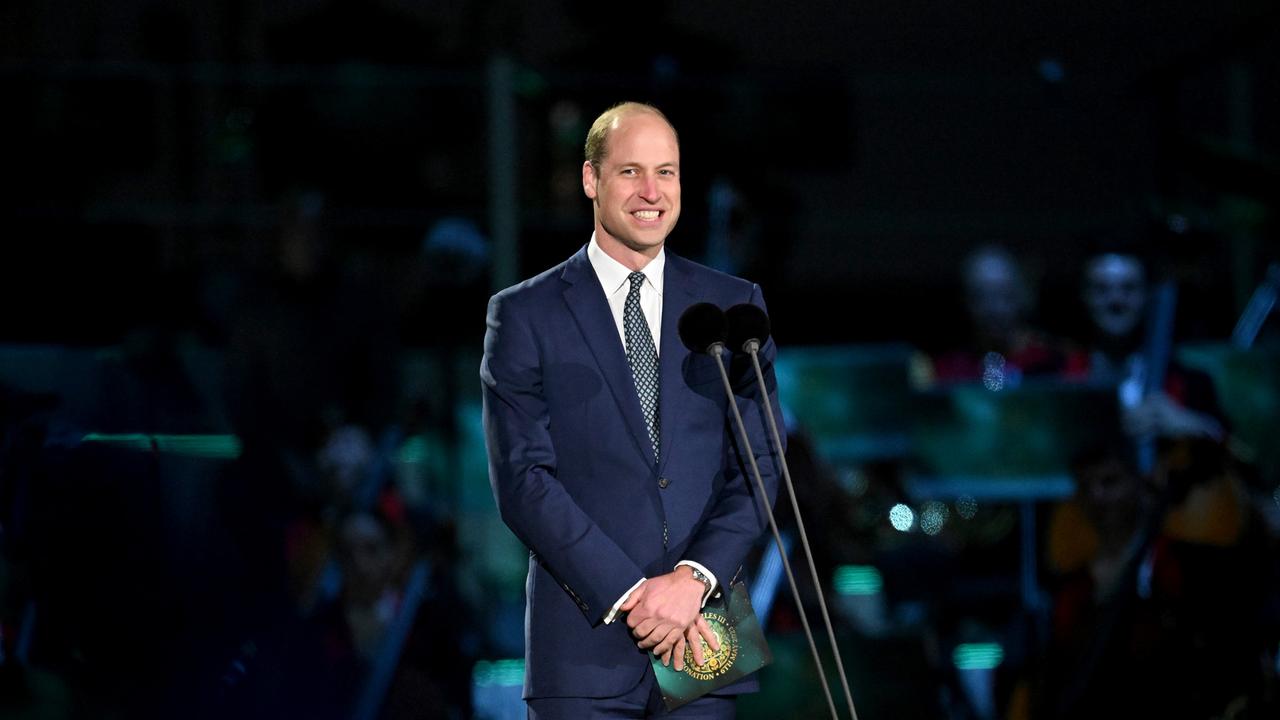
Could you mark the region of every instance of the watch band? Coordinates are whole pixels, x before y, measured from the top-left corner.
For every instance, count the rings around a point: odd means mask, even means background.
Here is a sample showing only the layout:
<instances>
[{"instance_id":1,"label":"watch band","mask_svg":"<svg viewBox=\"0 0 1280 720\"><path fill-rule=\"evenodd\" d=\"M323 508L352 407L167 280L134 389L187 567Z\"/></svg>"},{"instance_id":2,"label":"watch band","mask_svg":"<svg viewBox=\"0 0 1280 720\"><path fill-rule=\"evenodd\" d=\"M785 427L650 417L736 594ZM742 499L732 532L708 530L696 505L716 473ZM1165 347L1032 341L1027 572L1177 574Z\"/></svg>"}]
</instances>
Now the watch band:
<instances>
[{"instance_id":1,"label":"watch band","mask_svg":"<svg viewBox=\"0 0 1280 720\"><path fill-rule=\"evenodd\" d=\"M693 577L703 583L705 589L704 591L704 595L709 594L712 589L712 583L709 577L696 568L690 565L690 569Z\"/></svg>"}]
</instances>

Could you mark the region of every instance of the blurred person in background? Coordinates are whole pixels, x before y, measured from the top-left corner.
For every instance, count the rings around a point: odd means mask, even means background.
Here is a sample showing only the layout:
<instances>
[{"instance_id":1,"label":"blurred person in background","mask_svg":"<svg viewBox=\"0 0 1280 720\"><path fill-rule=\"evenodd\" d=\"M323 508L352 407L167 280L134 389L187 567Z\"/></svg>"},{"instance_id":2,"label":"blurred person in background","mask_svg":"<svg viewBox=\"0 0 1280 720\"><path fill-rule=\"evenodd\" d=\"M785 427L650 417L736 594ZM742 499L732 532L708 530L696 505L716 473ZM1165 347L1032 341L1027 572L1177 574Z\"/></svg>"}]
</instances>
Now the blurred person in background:
<instances>
[{"instance_id":1,"label":"blurred person in background","mask_svg":"<svg viewBox=\"0 0 1280 720\"><path fill-rule=\"evenodd\" d=\"M1161 487L1182 482L1177 476L1186 472L1176 457L1163 457L1150 481L1128 460L1126 447L1099 448L1076 459L1076 495L1052 509L1046 540L1046 567L1051 606L1049 645L1032 685L1015 692L1009 718L1050 718L1154 716L1208 718L1249 707L1258 710L1272 671L1265 666L1275 640L1274 623L1267 622L1267 604L1276 602L1264 546L1250 533L1235 534L1228 546L1221 536L1190 535L1179 514L1209 515L1188 497L1166 509ZM1218 517L1210 521L1221 528L1232 523Z\"/></svg>"},{"instance_id":2,"label":"blurred person in background","mask_svg":"<svg viewBox=\"0 0 1280 720\"><path fill-rule=\"evenodd\" d=\"M388 499L379 510L350 512L337 525L336 539L343 586L338 596L317 611L314 621L323 633L326 660L335 682L357 689L378 681L382 666L393 666L380 716L386 718L462 718L470 711L470 669L474 661L464 649L464 636L469 630L466 613L444 579L449 569L433 567L423 558L400 505ZM357 694L352 701L364 699Z\"/></svg>"},{"instance_id":3,"label":"blurred person in background","mask_svg":"<svg viewBox=\"0 0 1280 720\"><path fill-rule=\"evenodd\" d=\"M229 686L212 717L260 718L305 717L315 720L345 720L356 717L425 720L452 720L471 717L471 671L477 652L474 623L450 581L451 567L443 566L421 545L395 492L386 492L373 507L345 510L322 529L333 564L324 583L315 590L313 604L305 613L282 619L278 626L258 634L224 681Z\"/></svg>"},{"instance_id":4,"label":"blurred person in background","mask_svg":"<svg viewBox=\"0 0 1280 720\"><path fill-rule=\"evenodd\" d=\"M362 428L375 447L394 422L395 385L399 378L395 311L389 309L370 279L358 274L359 263L354 252L333 242L325 195L315 192L293 192L281 200L279 228L261 242L261 257L246 257L250 270L237 282L227 329L227 375L229 416L244 448L235 471L222 486L221 502L241 555L255 602L274 613L289 601L285 549L287 526L297 515L327 504L332 492L319 461L339 428Z\"/></svg>"},{"instance_id":5,"label":"blurred person in background","mask_svg":"<svg viewBox=\"0 0 1280 720\"><path fill-rule=\"evenodd\" d=\"M1152 356L1148 350L1157 333L1150 326L1152 295L1146 263L1136 250L1120 245L1099 250L1085 260L1082 295L1092 331L1090 348L1072 354L1067 374L1115 387L1125 433L1132 448L1145 439L1153 439L1175 470L1171 478L1184 483L1171 489L1169 524L1185 540L1223 546L1234 544L1244 530L1247 513L1244 489L1229 469L1231 462L1226 444L1230 425L1219 403L1213 381L1207 373L1185 365L1171 357L1164 368L1149 367ZM1148 376L1164 377L1156 389L1148 390ZM1172 334L1172 327L1160 332Z\"/></svg>"},{"instance_id":6,"label":"blurred person in background","mask_svg":"<svg viewBox=\"0 0 1280 720\"><path fill-rule=\"evenodd\" d=\"M970 333L963 345L934 354L924 366L925 384L981 381L995 389L1014 386L1025 376L1057 374L1063 369L1066 357L1061 344L1031 324L1030 317L1034 304L1034 294L1024 268L1010 251L997 245L986 245L976 249L967 256L961 267L964 304L967 311Z\"/></svg>"},{"instance_id":7,"label":"blurred person in background","mask_svg":"<svg viewBox=\"0 0 1280 720\"><path fill-rule=\"evenodd\" d=\"M1126 429L1134 436L1150 435L1200 437L1215 440L1224 440L1225 430L1211 380L1207 375L1174 362L1169 364L1163 388L1144 397L1143 387L1147 374L1158 370L1146 367L1145 346L1150 290L1146 267L1141 257L1130 251L1116 249L1096 253L1087 260L1084 272L1082 295L1091 323L1091 347L1072 358L1070 372L1098 382L1117 385L1120 403L1126 412Z\"/></svg>"},{"instance_id":8,"label":"blurred person in background","mask_svg":"<svg viewBox=\"0 0 1280 720\"><path fill-rule=\"evenodd\" d=\"M1204 373L1170 361L1162 386L1147 393L1148 360L1150 291L1146 263L1135 251L1111 247L1091 255L1084 266L1082 300L1093 330L1092 345L1069 358L1068 375L1115 386L1123 434L1078 456L1074 465L1076 494L1051 510L1045 548L1052 601L1050 644L1033 691L1015 694L1009 717L1087 717L1152 715L1203 718L1261 707L1263 690L1273 671L1263 670L1275 637L1265 607L1275 599L1261 531L1224 443L1231 425L1218 406L1211 379ZM1148 437L1156 444L1154 467L1140 467L1136 447Z\"/></svg>"}]
</instances>

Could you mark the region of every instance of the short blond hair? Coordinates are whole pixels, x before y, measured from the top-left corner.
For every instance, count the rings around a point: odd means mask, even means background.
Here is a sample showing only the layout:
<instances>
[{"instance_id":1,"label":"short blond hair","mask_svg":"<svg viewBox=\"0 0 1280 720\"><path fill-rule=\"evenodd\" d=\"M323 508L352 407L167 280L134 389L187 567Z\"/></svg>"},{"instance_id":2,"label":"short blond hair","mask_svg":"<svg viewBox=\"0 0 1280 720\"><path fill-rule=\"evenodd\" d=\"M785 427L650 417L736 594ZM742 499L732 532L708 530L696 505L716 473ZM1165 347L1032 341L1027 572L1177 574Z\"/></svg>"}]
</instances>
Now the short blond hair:
<instances>
[{"instance_id":1,"label":"short blond hair","mask_svg":"<svg viewBox=\"0 0 1280 720\"><path fill-rule=\"evenodd\" d=\"M629 101L624 101L612 106L595 119L587 135L584 150L584 159L598 169L607 154L607 143L609 136L619 120L628 116L641 113L650 113L658 116L670 127L678 145L679 138L673 125L661 110L651 104Z\"/></svg>"}]
</instances>

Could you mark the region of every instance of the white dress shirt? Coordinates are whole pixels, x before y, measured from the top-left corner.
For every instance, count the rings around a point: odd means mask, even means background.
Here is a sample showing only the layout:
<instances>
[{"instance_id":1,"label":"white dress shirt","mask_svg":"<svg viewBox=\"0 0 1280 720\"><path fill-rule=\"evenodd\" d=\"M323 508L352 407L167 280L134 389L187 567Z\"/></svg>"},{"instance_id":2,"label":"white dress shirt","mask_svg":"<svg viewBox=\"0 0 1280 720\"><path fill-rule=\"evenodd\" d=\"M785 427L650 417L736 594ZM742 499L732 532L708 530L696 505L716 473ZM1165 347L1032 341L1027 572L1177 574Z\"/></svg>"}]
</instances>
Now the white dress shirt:
<instances>
[{"instance_id":1,"label":"white dress shirt","mask_svg":"<svg viewBox=\"0 0 1280 720\"><path fill-rule=\"evenodd\" d=\"M616 325L620 339L625 349L624 306L630 287L629 277L633 271L606 254L600 247L593 233L587 248L588 258L603 289ZM665 248L660 248L658 254L641 271L646 276L640 292L640 305L654 341L656 353L661 346L661 327L665 256ZM682 560L676 565L687 565L697 570L711 580L710 586L704 593L702 601L703 606L718 585L715 576L701 564L691 560ZM627 599L647 578L642 577L614 604L604 620L607 625L615 619L619 609Z\"/></svg>"},{"instance_id":2,"label":"white dress shirt","mask_svg":"<svg viewBox=\"0 0 1280 720\"><path fill-rule=\"evenodd\" d=\"M604 291L620 337L625 345L624 314L625 301L630 289L629 277L633 271L607 255L599 246L593 233L587 249L588 258ZM640 292L640 306L652 335L656 352L660 352L661 340L662 299L665 264L665 248L641 270L646 278Z\"/></svg>"}]
</instances>

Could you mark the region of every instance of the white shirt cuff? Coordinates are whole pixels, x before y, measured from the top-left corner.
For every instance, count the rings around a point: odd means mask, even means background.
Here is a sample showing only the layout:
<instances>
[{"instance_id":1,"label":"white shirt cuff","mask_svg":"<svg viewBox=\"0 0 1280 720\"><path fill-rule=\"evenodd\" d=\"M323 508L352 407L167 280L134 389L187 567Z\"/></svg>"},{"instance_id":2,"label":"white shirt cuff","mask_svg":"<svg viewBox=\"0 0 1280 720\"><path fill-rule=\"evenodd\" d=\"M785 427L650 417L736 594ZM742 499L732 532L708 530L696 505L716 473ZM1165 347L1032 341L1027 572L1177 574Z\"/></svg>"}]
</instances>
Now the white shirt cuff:
<instances>
[{"instance_id":1,"label":"white shirt cuff","mask_svg":"<svg viewBox=\"0 0 1280 720\"><path fill-rule=\"evenodd\" d=\"M718 582L714 574L701 564L691 560L682 560L675 566L686 565L697 570L707 577L710 581L710 586L704 593L702 600L702 606L705 606L705 604L715 591L718 585Z\"/></svg>"},{"instance_id":2,"label":"white shirt cuff","mask_svg":"<svg viewBox=\"0 0 1280 720\"><path fill-rule=\"evenodd\" d=\"M638 581L617 600L603 620L604 625L611 624L619 613L619 609L627 600L630 596L647 578L643 577Z\"/></svg>"}]
</instances>

